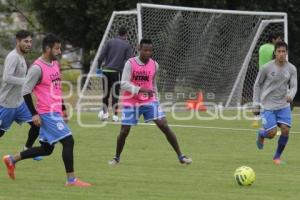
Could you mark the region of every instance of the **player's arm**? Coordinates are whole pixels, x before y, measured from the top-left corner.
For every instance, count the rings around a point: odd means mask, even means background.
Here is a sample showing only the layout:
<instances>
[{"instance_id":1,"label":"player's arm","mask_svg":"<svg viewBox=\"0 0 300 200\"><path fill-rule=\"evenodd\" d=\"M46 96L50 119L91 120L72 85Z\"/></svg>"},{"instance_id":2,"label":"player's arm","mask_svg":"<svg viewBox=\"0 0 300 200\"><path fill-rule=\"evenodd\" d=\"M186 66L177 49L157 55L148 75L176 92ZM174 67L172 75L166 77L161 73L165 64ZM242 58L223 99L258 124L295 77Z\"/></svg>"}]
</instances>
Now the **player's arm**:
<instances>
[{"instance_id":1,"label":"player's arm","mask_svg":"<svg viewBox=\"0 0 300 200\"><path fill-rule=\"evenodd\" d=\"M157 77L156 79L159 67L159 64L156 62L155 61L156 69L154 77L153 84L154 91L153 91L156 96L158 95L157 82L156 83Z\"/></svg>"},{"instance_id":2,"label":"player's arm","mask_svg":"<svg viewBox=\"0 0 300 200\"><path fill-rule=\"evenodd\" d=\"M68 122L69 118L68 120L68 116L66 108L64 101L64 99L62 99L62 115L64 116L62 116L65 122Z\"/></svg>"},{"instance_id":3,"label":"player's arm","mask_svg":"<svg viewBox=\"0 0 300 200\"><path fill-rule=\"evenodd\" d=\"M291 71L290 83L289 84L290 86L288 94L287 99L288 102L292 102L296 94L297 90L297 72L296 67L293 67Z\"/></svg>"},{"instance_id":4,"label":"player's arm","mask_svg":"<svg viewBox=\"0 0 300 200\"><path fill-rule=\"evenodd\" d=\"M253 88L253 110L254 108L253 112L255 115L259 115L260 102L261 90L264 82L267 76L267 67L265 67L261 69L258 74Z\"/></svg>"},{"instance_id":5,"label":"player's arm","mask_svg":"<svg viewBox=\"0 0 300 200\"><path fill-rule=\"evenodd\" d=\"M41 70L39 66L33 65L35 66L30 67L27 75L26 76L25 81L22 92L23 97L26 104L28 108L32 115L32 118L33 122L36 126L40 126L41 124L41 120L34 106L31 94L35 86L40 82L42 74Z\"/></svg>"},{"instance_id":6,"label":"player's arm","mask_svg":"<svg viewBox=\"0 0 300 200\"><path fill-rule=\"evenodd\" d=\"M140 87L133 85L130 80L131 80L132 72L132 68L130 62L131 61L127 61L125 64L122 75L121 82L121 89L127 91L131 92L133 94L138 94L138 93L140 89Z\"/></svg>"},{"instance_id":7,"label":"player's arm","mask_svg":"<svg viewBox=\"0 0 300 200\"><path fill-rule=\"evenodd\" d=\"M98 63L97 68L100 69L102 65L103 62L107 56L109 48L109 40L105 45L101 51L98 61Z\"/></svg>"},{"instance_id":8,"label":"player's arm","mask_svg":"<svg viewBox=\"0 0 300 200\"><path fill-rule=\"evenodd\" d=\"M128 47L125 52L125 60L127 60L131 57L133 56L133 49L130 44L129 46L128 44Z\"/></svg>"},{"instance_id":9,"label":"player's arm","mask_svg":"<svg viewBox=\"0 0 300 200\"><path fill-rule=\"evenodd\" d=\"M6 59L4 65L3 77L3 81L10 84L19 85L23 85L25 81L25 78L22 78L14 76L15 71L18 64L18 62L19 58L17 56L9 55Z\"/></svg>"}]
</instances>

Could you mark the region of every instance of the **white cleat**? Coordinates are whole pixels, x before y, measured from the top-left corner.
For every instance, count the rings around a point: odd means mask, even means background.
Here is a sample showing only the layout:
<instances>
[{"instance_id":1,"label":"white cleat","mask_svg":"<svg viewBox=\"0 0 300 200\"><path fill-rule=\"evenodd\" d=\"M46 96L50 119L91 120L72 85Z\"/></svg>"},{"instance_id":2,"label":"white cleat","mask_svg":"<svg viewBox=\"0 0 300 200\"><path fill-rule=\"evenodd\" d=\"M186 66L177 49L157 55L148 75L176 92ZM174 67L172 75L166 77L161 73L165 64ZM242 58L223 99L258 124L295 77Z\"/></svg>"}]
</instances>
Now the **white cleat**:
<instances>
[{"instance_id":1,"label":"white cleat","mask_svg":"<svg viewBox=\"0 0 300 200\"><path fill-rule=\"evenodd\" d=\"M104 113L104 111L100 111L98 114L98 116L99 120L104 121L108 120L109 116L109 115L108 111L107 113Z\"/></svg>"},{"instance_id":2,"label":"white cleat","mask_svg":"<svg viewBox=\"0 0 300 200\"><path fill-rule=\"evenodd\" d=\"M179 161L181 164L187 164L187 165L192 163L192 159L187 157L183 155L184 156L180 156Z\"/></svg>"},{"instance_id":3,"label":"white cleat","mask_svg":"<svg viewBox=\"0 0 300 200\"><path fill-rule=\"evenodd\" d=\"M119 164L119 159L115 158L111 159L113 160L108 161L108 164L111 165L115 165Z\"/></svg>"},{"instance_id":4,"label":"white cleat","mask_svg":"<svg viewBox=\"0 0 300 200\"><path fill-rule=\"evenodd\" d=\"M118 122L119 121L119 117L117 115L113 115L112 118L113 123L114 122Z\"/></svg>"}]
</instances>

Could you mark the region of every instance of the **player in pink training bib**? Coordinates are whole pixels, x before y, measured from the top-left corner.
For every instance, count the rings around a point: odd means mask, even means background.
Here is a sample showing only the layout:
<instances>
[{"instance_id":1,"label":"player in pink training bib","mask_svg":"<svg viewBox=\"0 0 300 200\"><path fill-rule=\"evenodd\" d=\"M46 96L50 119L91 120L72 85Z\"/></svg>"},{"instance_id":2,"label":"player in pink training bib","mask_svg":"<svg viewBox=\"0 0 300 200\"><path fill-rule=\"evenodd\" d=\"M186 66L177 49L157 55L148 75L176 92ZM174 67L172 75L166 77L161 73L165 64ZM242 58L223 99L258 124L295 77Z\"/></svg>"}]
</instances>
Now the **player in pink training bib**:
<instances>
[{"instance_id":1,"label":"player in pink training bib","mask_svg":"<svg viewBox=\"0 0 300 200\"><path fill-rule=\"evenodd\" d=\"M123 72L121 84L122 96L121 94L122 114L122 123L120 133L118 137L115 157L108 163L114 165L119 163L121 154L127 137L130 131L132 125L137 125L139 117L143 115L145 122L153 121L165 135L168 141L176 152L180 163L184 164L188 164L192 163L192 159L185 156L181 151L175 134L169 127L164 113L161 108L157 98L157 89L155 79L159 65L151 58L153 49L152 41L147 39L142 39L140 43L140 56L131 58L126 63Z\"/></svg>"}]
</instances>

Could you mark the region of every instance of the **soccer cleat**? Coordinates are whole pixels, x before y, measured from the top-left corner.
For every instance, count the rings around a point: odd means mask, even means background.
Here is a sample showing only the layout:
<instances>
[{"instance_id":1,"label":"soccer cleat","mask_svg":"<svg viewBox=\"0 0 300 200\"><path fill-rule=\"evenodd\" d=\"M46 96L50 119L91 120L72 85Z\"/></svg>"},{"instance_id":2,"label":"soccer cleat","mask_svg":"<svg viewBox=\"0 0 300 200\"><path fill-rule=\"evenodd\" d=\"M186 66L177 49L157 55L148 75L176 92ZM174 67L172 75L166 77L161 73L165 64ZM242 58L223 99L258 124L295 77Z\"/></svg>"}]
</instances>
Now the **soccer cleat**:
<instances>
[{"instance_id":1,"label":"soccer cleat","mask_svg":"<svg viewBox=\"0 0 300 200\"><path fill-rule=\"evenodd\" d=\"M111 165L115 165L119 164L120 160L119 158L115 157L111 160L107 162L109 163L107 164Z\"/></svg>"},{"instance_id":2,"label":"soccer cleat","mask_svg":"<svg viewBox=\"0 0 300 200\"><path fill-rule=\"evenodd\" d=\"M68 187L70 186L85 187L89 187L92 185L90 183L79 180L81 179L76 178L75 181L69 182L68 182L64 185Z\"/></svg>"},{"instance_id":3,"label":"soccer cleat","mask_svg":"<svg viewBox=\"0 0 300 200\"><path fill-rule=\"evenodd\" d=\"M187 165L192 163L192 159L187 157L184 155L183 155L179 157L179 162L182 164L187 164Z\"/></svg>"},{"instance_id":4,"label":"soccer cleat","mask_svg":"<svg viewBox=\"0 0 300 200\"><path fill-rule=\"evenodd\" d=\"M260 136L260 131L258 131L257 135L256 144L258 149L261 150L263 149L264 145L264 138Z\"/></svg>"},{"instance_id":5,"label":"soccer cleat","mask_svg":"<svg viewBox=\"0 0 300 200\"><path fill-rule=\"evenodd\" d=\"M273 162L275 165L281 165L286 163L279 158L275 158L274 157Z\"/></svg>"},{"instance_id":6,"label":"soccer cleat","mask_svg":"<svg viewBox=\"0 0 300 200\"><path fill-rule=\"evenodd\" d=\"M104 111L100 111L98 114L98 118L102 121L104 121L108 120L109 116L109 113L104 113Z\"/></svg>"},{"instance_id":7,"label":"soccer cleat","mask_svg":"<svg viewBox=\"0 0 300 200\"><path fill-rule=\"evenodd\" d=\"M15 178L14 169L15 171L15 163L13 163L12 158L13 157L9 155L5 155L3 158L3 161L7 168L7 172L10 178L14 180Z\"/></svg>"},{"instance_id":8,"label":"soccer cleat","mask_svg":"<svg viewBox=\"0 0 300 200\"><path fill-rule=\"evenodd\" d=\"M41 156L37 156L33 158L33 160L38 161L44 160L43 159L43 157Z\"/></svg>"},{"instance_id":9,"label":"soccer cleat","mask_svg":"<svg viewBox=\"0 0 300 200\"><path fill-rule=\"evenodd\" d=\"M114 122L118 122L119 120L118 116L117 115L113 115L112 118L113 123Z\"/></svg>"}]
</instances>

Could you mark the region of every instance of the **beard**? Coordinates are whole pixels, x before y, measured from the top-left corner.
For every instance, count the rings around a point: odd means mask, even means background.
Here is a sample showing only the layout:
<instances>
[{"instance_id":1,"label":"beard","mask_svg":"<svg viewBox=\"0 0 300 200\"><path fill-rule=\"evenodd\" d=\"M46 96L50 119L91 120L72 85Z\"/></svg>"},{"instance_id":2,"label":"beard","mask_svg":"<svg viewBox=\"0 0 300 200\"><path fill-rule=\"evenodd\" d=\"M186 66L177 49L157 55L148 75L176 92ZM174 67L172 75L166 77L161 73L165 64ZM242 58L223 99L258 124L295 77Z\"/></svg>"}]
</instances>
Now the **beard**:
<instances>
[{"instance_id":1,"label":"beard","mask_svg":"<svg viewBox=\"0 0 300 200\"><path fill-rule=\"evenodd\" d=\"M30 50L30 48L28 49L20 47L20 51L24 54L28 53Z\"/></svg>"}]
</instances>

